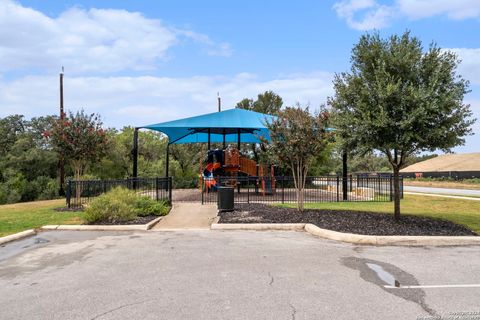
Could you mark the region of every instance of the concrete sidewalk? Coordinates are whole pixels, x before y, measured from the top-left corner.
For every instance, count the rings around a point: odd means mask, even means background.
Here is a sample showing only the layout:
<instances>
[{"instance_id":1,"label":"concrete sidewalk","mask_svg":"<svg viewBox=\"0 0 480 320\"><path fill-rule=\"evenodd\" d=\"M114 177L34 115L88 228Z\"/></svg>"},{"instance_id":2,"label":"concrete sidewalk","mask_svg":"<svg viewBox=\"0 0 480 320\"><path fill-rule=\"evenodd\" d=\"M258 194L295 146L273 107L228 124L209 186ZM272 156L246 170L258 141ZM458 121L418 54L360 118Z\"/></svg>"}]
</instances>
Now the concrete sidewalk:
<instances>
[{"instance_id":1,"label":"concrete sidewalk","mask_svg":"<svg viewBox=\"0 0 480 320\"><path fill-rule=\"evenodd\" d=\"M205 204L203 205L199 203L180 203L176 202L170 213L154 226L151 230L174 229L208 229L217 215L217 208L216 204Z\"/></svg>"},{"instance_id":2,"label":"concrete sidewalk","mask_svg":"<svg viewBox=\"0 0 480 320\"><path fill-rule=\"evenodd\" d=\"M462 189L445 188L431 187L404 186L404 191L419 193L438 194L449 195L460 196L464 196L468 197L469 196L480 197L480 190Z\"/></svg>"}]
</instances>

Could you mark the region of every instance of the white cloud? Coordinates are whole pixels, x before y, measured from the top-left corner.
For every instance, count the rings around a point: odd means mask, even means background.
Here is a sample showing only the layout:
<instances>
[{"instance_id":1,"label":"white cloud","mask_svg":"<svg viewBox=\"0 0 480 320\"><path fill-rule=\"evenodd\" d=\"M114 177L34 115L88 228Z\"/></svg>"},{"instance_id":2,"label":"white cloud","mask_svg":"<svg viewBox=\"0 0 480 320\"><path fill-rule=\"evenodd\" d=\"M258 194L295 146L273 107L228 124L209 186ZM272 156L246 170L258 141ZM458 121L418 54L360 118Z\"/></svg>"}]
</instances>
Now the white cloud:
<instances>
[{"instance_id":1,"label":"white cloud","mask_svg":"<svg viewBox=\"0 0 480 320\"><path fill-rule=\"evenodd\" d=\"M103 116L107 125L118 127L126 125L142 125L159 122L216 111L216 93L220 92L224 109L232 108L237 102L246 97L255 98L258 93L268 90L273 90L283 97L286 105L292 105L298 102L304 104L310 103L313 109L325 102L326 97L333 94L331 82L333 75L324 71L310 74L298 74L267 80L260 80L255 74L241 73L232 77L220 76L201 76L182 78L156 77L147 76L133 77L65 77L65 108L74 110L84 108L89 112L98 112ZM24 114L28 117L58 113L58 77L28 76L7 82L0 80L0 117L15 113Z\"/></svg>"},{"instance_id":2,"label":"white cloud","mask_svg":"<svg viewBox=\"0 0 480 320\"><path fill-rule=\"evenodd\" d=\"M217 56L228 57L232 55L233 51L230 44L225 42L221 43L216 47L213 47L208 50L207 49L207 54L211 56Z\"/></svg>"},{"instance_id":3,"label":"white cloud","mask_svg":"<svg viewBox=\"0 0 480 320\"><path fill-rule=\"evenodd\" d=\"M473 118L477 119L475 123L472 125L472 129L473 135L466 137L465 140L466 141L464 146L457 147L454 151L459 153L466 152L479 152L480 148L480 100L476 99L471 99L469 98L465 100L465 104L470 104L473 114Z\"/></svg>"},{"instance_id":4,"label":"white cloud","mask_svg":"<svg viewBox=\"0 0 480 320\"><path fill-rule=\"evenodd\" d=\"M445 15L451 19L460 20L480 17L480 1L476 0L434 0L436 1L428 0L397 0L397 2L401 12L410 18L417 19L429 17L437 15Z\"/></svg>"},{"instance_id":5,"label":"white cloud","mask_svg":"<svg viewBox=\"0 0 480 320\"><path fill-rule=\"evenodd\" d=\"M158 62L168 58L169 50L183 38L201 43L208 50L223 52L225 57L233 51L227 43L217 44L205 35L186 30L181 30L167 26L157 19L150 19L137 12L109 9L88 9L72 8L65 11L57 17L52 18L38 11L23 6L10 0L0 0L0 71L36 68L41 69L58 69L60 65L67 65L69 72L100 72L105 73L126 70L138 70L155 68Z\"/></svg>"},{"instance_id":6,"label":"white cloud","mask_svg":"<svg viewBox=\"0 0 480 320\"><path fill-rule=\"evenodd\" d=\"M459 66L458 71L464 78L470 81L472 85L480 85L480 48L447 48L443 50L455 52L462 61Z\"/></svg>"},{"instance_id":7,"label":"white cloud","mask_svg":"<svg viewBox=\"0 0 480 320\"><path fill-rule=\"evenodd\" d=\"M351 28L359 30L364 30L379 29L387 26L394 14L391 7L379 4L374 0L346 0L335 3L333 7L339 17L345 19L347 23Z\"/></svg>"},{"instance_id":8,"label":"white cloud","mask_svg":"<svg viewBox=\"0 0 480 320\"><path fill-rule=\"evenodd\" d=\"M393 20L403 17L411 19L417 19L428 18L433 16L444 15L453 20L461 20L480 17L480 0L474 0L397 0L391 5L382 4L376 0L343 0L335 3L333 7L339 17L346 20L347 24L353 29L362 30L380 29L389 26Z\"/></svg>"}]
</instances>

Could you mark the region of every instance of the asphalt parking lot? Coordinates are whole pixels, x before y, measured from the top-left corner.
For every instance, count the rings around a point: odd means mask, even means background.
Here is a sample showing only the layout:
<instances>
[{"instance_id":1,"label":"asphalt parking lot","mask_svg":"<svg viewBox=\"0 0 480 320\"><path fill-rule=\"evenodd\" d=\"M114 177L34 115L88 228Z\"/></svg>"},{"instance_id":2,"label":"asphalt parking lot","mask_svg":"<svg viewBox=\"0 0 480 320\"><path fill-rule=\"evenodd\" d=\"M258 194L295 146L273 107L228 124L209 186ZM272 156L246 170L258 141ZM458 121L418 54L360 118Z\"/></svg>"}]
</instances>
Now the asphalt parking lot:
<instances>
[{"instance_id":1,"label":"asphalt parking lot","mask_svg":"<svg viewBox=\"0 0 480 320\"><path fill-rule=\"evenodd\" d=\"M187 230L173 231L124 233L75 231L60 231L44 232L34 237L0 246L0 319L433 319L436 315L447 319L480 319L480 247L382 247L358 246L320 239L303 232L277 232Z\"/></svg>"}]
</instances>

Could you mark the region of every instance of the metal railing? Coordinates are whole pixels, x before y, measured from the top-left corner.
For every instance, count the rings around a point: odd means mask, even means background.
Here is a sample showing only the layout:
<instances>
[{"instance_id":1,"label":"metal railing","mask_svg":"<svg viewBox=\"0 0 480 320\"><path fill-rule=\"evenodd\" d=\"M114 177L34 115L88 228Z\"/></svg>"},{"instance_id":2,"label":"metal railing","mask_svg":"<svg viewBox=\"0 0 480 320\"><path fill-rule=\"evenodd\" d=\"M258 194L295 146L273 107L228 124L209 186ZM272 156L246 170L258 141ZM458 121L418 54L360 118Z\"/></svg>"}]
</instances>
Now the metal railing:
<instances>
[{"instance_id":1,"label":"metal railing","mask_svg":"<svg viewBox=\"0 0 480 320\"><path fill-rule=\"evenodd\" d=\"M96 197L114 188L119 186L134 190L140 195L148 196L158 201L167 201L171 203L172 197L172 177L164 178L135 178L108 180L71 180L67 181L66 192L66 200L68 208L76 208L81 207Z\"/></svg>"},{"instance_id":2,"label":"metal railing","mask_svg":"<svg viewBox=\"0 0 480 320\"><path fill-rule=\"evenodd\" d=\"M392 201L394 196L393 177L365 177L349 176L345 179L340 176L325 176L323 177L307 177L305 188L303 193L305 203L322 202L385 202ZM215 177L218 186L233 186L235 189L235 203L293 203L297 201L297 193L293 177L289 176L278 176L274 177ZM217 202L217 193L214 188L208 189L204 180L202 191L202 203L213 203ZM401 196L403 199L403 179L400 179L400 188Z\"/></svg>"}]
</instances>

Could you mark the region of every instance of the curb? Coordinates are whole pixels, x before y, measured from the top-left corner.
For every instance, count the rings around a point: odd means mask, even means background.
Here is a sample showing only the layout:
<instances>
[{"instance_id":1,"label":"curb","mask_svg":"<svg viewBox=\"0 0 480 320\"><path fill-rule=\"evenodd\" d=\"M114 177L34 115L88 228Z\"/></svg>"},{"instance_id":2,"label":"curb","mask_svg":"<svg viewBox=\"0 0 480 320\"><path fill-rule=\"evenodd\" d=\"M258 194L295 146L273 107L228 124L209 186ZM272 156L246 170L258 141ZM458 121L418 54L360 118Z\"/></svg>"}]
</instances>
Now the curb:
<instances>
[{"instance_id":1,"label":"curb","mask_svg":"<svg viewBox=\"0 0 480 320\"><path fill-rule=\"evenodd\" d=\"M46 225L39 228L39 229L44 230L65 230L88 231L148 231L165 216L160 216L145 224L127 225ZM174 206L172 205L168 213L170 213Z\"/></svg>"},{"instance_id":2,"label":"curb","mask_svg":"<svg viewBox=\"0 0 480 320\"><path fill-rule=\"evenodd\" d=\"M50 226L45 226L49 228L42 227L39 229L46 230L64 230L87 231L143 231L147 230L145 225L52 225Z\"/></svg>"},{"instance_id":3,"label":"curb","mask_svg":"<svg viewBox=\"0 0 480 320\"><path fill-rule=\"evenodd\" d=\"M356 244L384 245L401 246L449 246L472 245L480 245L480 236L384 236L362 235L347 233L343 233L320 228L313 224L306 224L305 229L310 234L324 238Z\"/></svg>"},{"instance_id":4,"label":"curb","mask_svg":"<svg viewBox=\"0 0 480 320\"><path fill-rule=\"evenodd\" d=\"M295 231L303 231L305 227L305 223L286 223L282 224L276 223L236 223L232 224L216 223L211 223L211 230L253 230L262 231L275 230L280 231L278 230Z\"/></svg>"},{"instance_id":5,"label":"curb","mask_svg":"<svg viewBox=\"0 0 480 320\"><path fill-rule=\"evenodd\" d=\"M149 230L164 217L160 216L151 221L146 224L138 225L46 225L39 228L42 230L66 230L87 231L145 231Z\"/></svg>"},{"instance_id":6,"label":"curb","mask_svg":"<svg viewBox=\"0 0 480 320\"><path fill-rule=\"evenodd\" d=\"M360 235L359 234L343 233L326 229L319 228L319 227L313 224L309 223L305 225L305 230L306 232L316 236L332 240L340 241L349 243L360 244L377 245L376 236Z\"/></svg>"},{"instance_id":7,"label":"curb","mask_svg":"<svg viewBox=\"0 0 480 320\"><path fill-rule=\"evenodd\" d=\"M30 230L27 230L17 233L6 236L0 238L0 245L13 241L22 239L36 234L36 231L32 229L28 229Z\"/></svg>"},{"instance_id":8,"label":"curb","mask_svg":"<svg viewBox=\"0 0 480 320\"><path fill-rule=\"evenodd\" d=\"M221 224L215 223L211 225L211 230L247 230L260 231L277 230L304 231L315 236L331 240L339 241L354 244L385 246L451 246L474 245L480 245L480 236L386 236L364 235L348 233L344 233L321 228L311 223L304 224L300 223L284 224L267 223L267 224L258 223L246 224L245 223Z\"/></svg>"},{"instance_id":9,"label":"curb","mask_svg":"<svg viewBox=\"0 0 480 320\"><path fill-rule=\"evenodd\" d=\"M146 229L144 230L149 230L160 221L161 221L164 216L161 216L151 221L145 225Z\"/></svg>"}]
</instances>

